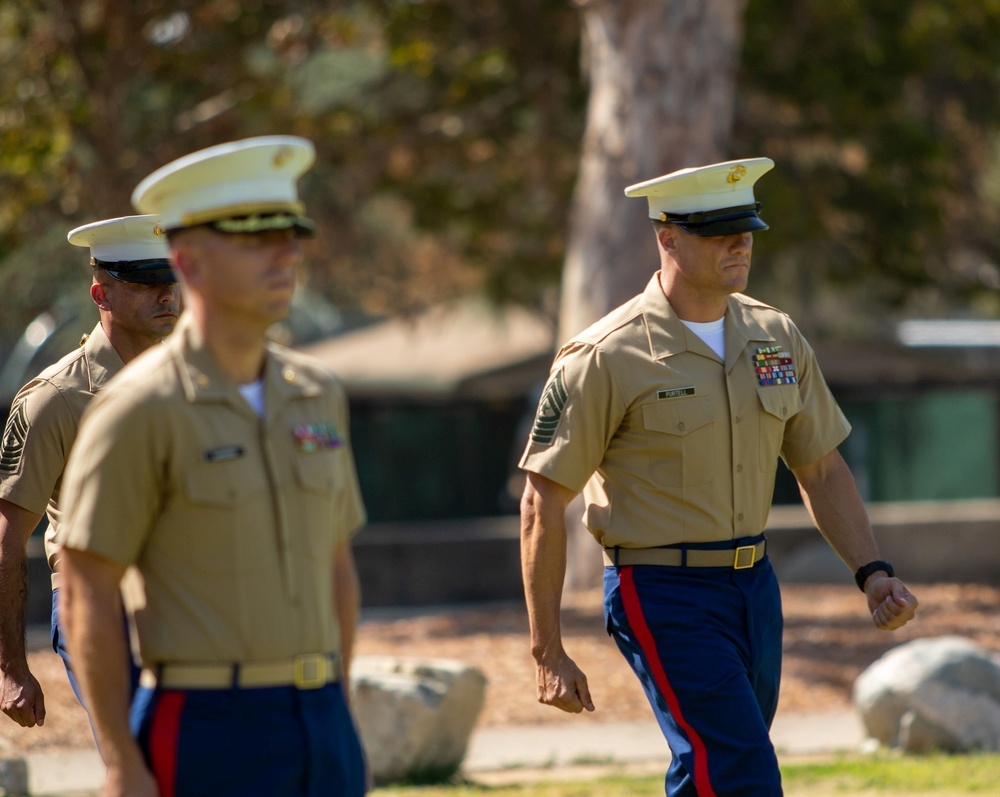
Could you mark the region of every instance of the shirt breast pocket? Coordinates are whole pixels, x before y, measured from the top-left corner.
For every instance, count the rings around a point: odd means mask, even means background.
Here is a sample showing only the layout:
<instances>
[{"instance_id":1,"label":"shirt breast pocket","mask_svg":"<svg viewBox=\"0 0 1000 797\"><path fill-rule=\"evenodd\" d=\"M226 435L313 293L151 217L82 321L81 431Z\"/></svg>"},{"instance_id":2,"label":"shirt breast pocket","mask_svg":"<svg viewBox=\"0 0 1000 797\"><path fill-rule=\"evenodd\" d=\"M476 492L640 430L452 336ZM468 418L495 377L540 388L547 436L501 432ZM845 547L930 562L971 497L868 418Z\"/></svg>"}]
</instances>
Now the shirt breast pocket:
<instances>
[{"instance_id":1,"label":"shirt breast pocket","mask_svg":"<svg viewBox=\"0 0 1000 797\"><path fill-rule=\"evenodd\" d=\"M239 556L234 553L240 540L245 538L249 522L271 511L267 503L270 494L264 474L242 458L216 462L200 462L188 468L182 477L183 499L174 503L174 513L169 525L173 550L182 551L187 568L218 577L232 573L238 566Z\"/></svg>"},{"instance_id":2,"label":"shirt breast pocket","mask_svg":"<svg viewBox=\"0 0 1000 797\"><path fill-rule=\"evenodd\" d=\"M262 481L259 476L249 473L247 468L238 467L235 462L205 463L186 472L184 479L185 495L190 502L205 507L212 507L222 509L232 508L241 504L246 497L264 488Z\"/></svg>"},{"instance_id":3,"label":"shirt breast pocket","mask_svg":"<svg viewBox=\"0 0 1000 797\"><path fill-rule=\"evenodd\" d=\"M337 517L343 482L343 458L346 454L341 451L324 451L298 454L293 467L296 487L295 514L295 524L309 533L304 535L311 556L319 560L329 560L338 535Z\"/></svg>"},{"instance_id":4,"label":"shirt breast pocket","mask_svg":"<svg viewBox=\"0 0 1000 797\"><path fill-rule=\"evenodd\" d=\"M787 421L804 408L798 385L791 385L759 387L757 391L761 407L759 430L759 467L764 472L774 472L777 468L777 462L780 455L784 437L784 431Z\"/></svg>"},{"instance_id":5,"label":"shirt breast pocket","mask_svg":"<svg viewBox=\"0 0 1000 797\"><path fill-rule=\"evenodd\" d=\"M300 489L308 493L319 496L332 496L339 487L341 468L338 452L314 453L300 455L296 458L295 467L296 482Z\"/></svg>"},{"instance_id":6,"label":"shirt breast pocket","mask_svg":"<svg viewBox=\"0 0 1000 797\"><path fill-rule=\"evenodd\" d=\"M705 484L712 480L715 468L714 433L714 416L711 400L706 398L671 400L642 406L642 420L646 433L651 475L656 483L676 487L686 487Z\"/></svg>"}]
</instances>

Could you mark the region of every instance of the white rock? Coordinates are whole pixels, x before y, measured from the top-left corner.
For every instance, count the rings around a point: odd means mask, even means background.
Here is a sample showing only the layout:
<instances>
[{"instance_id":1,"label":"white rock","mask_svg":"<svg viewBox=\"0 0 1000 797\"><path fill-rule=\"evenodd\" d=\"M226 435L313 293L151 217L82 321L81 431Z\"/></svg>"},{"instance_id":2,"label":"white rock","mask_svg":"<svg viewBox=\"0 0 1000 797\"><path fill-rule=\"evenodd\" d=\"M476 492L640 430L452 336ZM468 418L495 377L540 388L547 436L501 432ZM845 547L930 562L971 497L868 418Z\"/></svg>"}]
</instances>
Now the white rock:
<instances>
[{"instance_id":1,"label":"white rock","mask_svg":"<svg viewBox=\"0 0 1000 797\"><path fill-rule=\"evenodd\" d=\"M861 673L854 685L854 700L869 735L886 745L899 747L908 752L925 752L937 749L959 752L963 751L1000 749L1000 655L966 638L954 636L915 640L892 649Z\"/></svg>"},{"instance_id":2,"label":"white rock","mask_svg":"<svg viewBox=\"0 0 1000 797\"><path fill-rule=\"evenodd\" d=\"M351 698L353 710L374 782L378 785L399 781L443 778L458 770L465 755L470 736L485 699L486 679L481 671L462 662L448 659L410 660L385 656L360 656L353 659Z\"/></svg>"}]
</instances>

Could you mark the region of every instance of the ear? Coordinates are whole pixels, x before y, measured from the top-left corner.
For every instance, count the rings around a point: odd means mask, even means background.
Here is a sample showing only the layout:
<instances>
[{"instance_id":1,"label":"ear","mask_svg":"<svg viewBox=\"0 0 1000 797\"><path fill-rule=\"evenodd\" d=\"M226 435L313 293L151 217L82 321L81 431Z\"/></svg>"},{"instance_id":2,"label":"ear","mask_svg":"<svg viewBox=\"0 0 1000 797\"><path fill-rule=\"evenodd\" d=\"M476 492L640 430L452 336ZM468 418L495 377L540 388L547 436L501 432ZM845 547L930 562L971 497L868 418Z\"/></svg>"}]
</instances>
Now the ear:
<instances>
[{"instance_id":1,"label":"ear","mask_svg":"<svg viewBox=\"0 0 1000 797\"><path fill-rule=\"evenodd\" d=\"M674 225L666 224L661 226L657 230L657 239L661 248L667 252L674 252L676 248L677 229Z\"/></svg>"},{"instance_id":2,"label":"ear","mask_svg":"<svg viewBox=\"0 0 1000 797\"><path fill-rule=\"evenodd\" d=\"M94 281L90 288L90 294L94 303L102 310L111 311L111 303L104 285Z\"/></svg>"},{"instance_id":3,"label":"ear","mask_svg":"<svg viewBox=\"0 0 1000 797\"><path fill-rule=\"evenodd\" d=\"M185 284L197 286L200 282L201 270L197 247L189 245L187 241L182 239L171 246L171 261L172 267L181 277Z\"/></svg>"}]
</instances>

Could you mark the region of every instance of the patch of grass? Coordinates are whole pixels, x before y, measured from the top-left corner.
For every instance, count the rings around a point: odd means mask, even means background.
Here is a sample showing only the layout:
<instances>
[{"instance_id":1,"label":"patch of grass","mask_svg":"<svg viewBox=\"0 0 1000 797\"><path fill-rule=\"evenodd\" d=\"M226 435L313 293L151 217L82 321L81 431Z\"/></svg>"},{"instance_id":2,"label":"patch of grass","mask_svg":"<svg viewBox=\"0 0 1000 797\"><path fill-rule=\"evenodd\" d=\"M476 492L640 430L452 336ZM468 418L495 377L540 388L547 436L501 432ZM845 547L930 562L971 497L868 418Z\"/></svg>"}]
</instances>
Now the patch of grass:
<instances>
[{"instance_id":1,"label":"patch of grass","mask_svg":"<svg viewBox=\"0 0 1000 797\"><path fill-rule=\"evenodd\" d=\"M448 786L410 787L393 787L375 790L372 797L593 797L597 795L604 797L647 797L663 793L663 776L647 777L633 777L616 775L586 780L537 782L512 785L494 786L465 781Z\"/></svg>"},{"instance_id":2,"label":"patch of grass","mask_svg":"<svg viewBox=\"0 0 1000 797\"><path fill-rule=\"evenodd\" d=\"M429 767L411 771L398 785L409 786L447 785L455 781L458 771L458 764L445 767Z\"/></svg>"},{"instance_id":3,"label":"patch of grass","mask_svg":"<svg viewBox=\"0 0 1000 797\"><path fill-rule=\"evenodd\" d=\"M880 753L870 756L852 756L821 763L791 763L782 766L783 783L787 789L821 785L828 789L835 787L847 793L860 790L890 793L922 792L944 792L950 794L996 794L1000 780L1000 754L953 755L939 754L916 756L908 756Z\"/></svg>"},{"instance_id":4,"label":"patch of grass","mask_svg":"<svg viewBox=\"0 0 1000 797\"><path fill-rule=\"evenodd\" d=\"M609 765L615 762L614 756L605 756L594 754L584 754L575 757L569 762L573 765L577 766L600 765Z\"/></svg>"},{"instance_id":5,"label":"patch of grass","mask_svg":"<svg viewBox=\"0 0 1000 797\"><path fill-rule=\"evenodd\" d=\"M552 769L556 767L556 760L554 755L540 763L529 766L521 762L513 761L502 764L503 769L508 770L516 770L529 768L534 769Z\"/></svg>"},{"instance_id":6,"label":"patch of grass","mask_svg":"<svg viewBox=\"0 0 1000 797\"><path fill-rule=\"evenodd\" d=\"M904 756L880 753L872 756L850 756L818 762L786 763L782 765L783 786L787 797L800 797L820 795L884 795L888 797L931 795L954 797L961 795L996 795L1000 776L1000 754ZM447 785L383 787L375 790L372 797L594 797L657 797L663 794L663 774L636 776L622 774L608 775L584 780L558 780L558 767L542 780L495 786L459 779Z\"/></svg>"}]
</instances>

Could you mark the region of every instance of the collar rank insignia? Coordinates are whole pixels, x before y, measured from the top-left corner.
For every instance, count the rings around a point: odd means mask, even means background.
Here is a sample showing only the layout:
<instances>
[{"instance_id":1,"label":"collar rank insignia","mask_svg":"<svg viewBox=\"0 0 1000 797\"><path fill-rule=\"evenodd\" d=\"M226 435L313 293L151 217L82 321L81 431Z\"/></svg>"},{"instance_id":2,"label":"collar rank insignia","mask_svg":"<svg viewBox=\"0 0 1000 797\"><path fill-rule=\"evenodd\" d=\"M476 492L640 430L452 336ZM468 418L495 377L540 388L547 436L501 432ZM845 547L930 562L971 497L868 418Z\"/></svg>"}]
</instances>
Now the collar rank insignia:
<instances>
[{"instance_id":1,"label":"collar rank insignia","mask_svg":"<svg viewBox=\"0 0 1000 797\"><path fill-rule=\"evenodd\" d=\"M783 349L780 345L766 347L759 347L754 356L754 364L759 384L763 386L794 384L798 381L793 360Z\"/></svg>"},{"instance_id":2,"label":"collar rank insignia","mask_svg":"<svg viewBox=\"0 0 1000 797\"><path fill-rule=\"evenodd\" d=\"M343 446L343 441L333 424L325 423L321 424L299 424L294 427L293 432L297 449L304 452L312 452L323 449L334 449Z\"/></svg>"}]
</instances>

